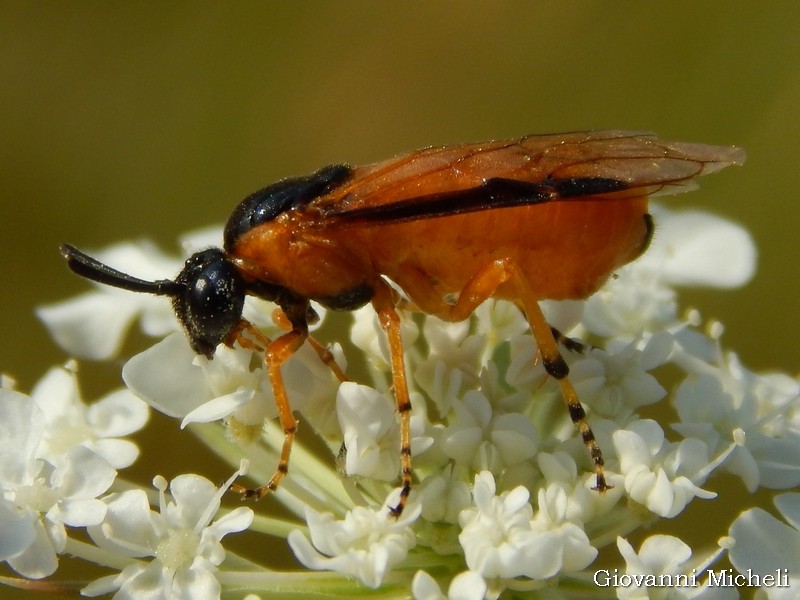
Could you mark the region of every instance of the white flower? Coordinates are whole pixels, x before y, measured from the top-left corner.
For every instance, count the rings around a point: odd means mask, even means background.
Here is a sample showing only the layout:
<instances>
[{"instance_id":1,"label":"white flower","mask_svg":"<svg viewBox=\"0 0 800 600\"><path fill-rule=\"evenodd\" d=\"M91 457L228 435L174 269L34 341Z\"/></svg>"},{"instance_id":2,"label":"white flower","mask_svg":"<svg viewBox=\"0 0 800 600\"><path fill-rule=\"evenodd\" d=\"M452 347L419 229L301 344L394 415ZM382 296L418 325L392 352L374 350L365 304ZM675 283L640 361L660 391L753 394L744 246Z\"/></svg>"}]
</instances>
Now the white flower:
<instances>
[{"instance_id":1,"label":"white flower","mask_svg":"<svg viewBox=\"0 0 800 600\"><path fill-rule=\"evenodd\" d=\"M411 589L414 600L483 600L487 593L488 589L487 583L480 574L472 571L465 571L460 573L453 578L449 587L447 595L443 594L435 579L424 571L420 570L415 575L412 581Z\"/></svg>"},{"instance_id":2,"label":"white flower","mask_svg":"<svg viewBox=\"0 0 800 600\"><path fill-rule=\"evenodd\" d=\"M548 499L544 491L540 491L540 511L534 519L528 490L521 486L497 496L494 479L489 472L484 471L476 476L473 491L475 506L463 510L458 520L462 528L459 538L469 569L479 573L485 578L498 578L509 579L523 576L534 579L549 578L559 573L583 568L593 560L596 554L580 527L563 521L566 508L566 497L561 490L555 491L553 497Z\"/></svg>"},{"instance_id":3,"label":"white flower","mask_svg":"<svg viewBox=\"0 0 800 600\"><path fill-rule=\"evenodd\" d=\"M396 490L391 493L382 507L377 510L358 506L347 512L343 520L336 520L332 513L319 513L307 506L306 516L311 542L297 529L288 535L288 542L298 560L308 568L316 570L330 570L356 577L368 587L377 588L391 569L405 559L409 550L415 546L416 535L410 526L420 515L419 503L408 504L399 519L392 516L388 507L397 505L399 495Z\"/></svg>"},{"instance_id":4,"label":"white flower","mask_svg":"<svg viewBox=\"0 0 800 600\"><path fill-rule=\"evenodd\" d=\"M505 379L509 385L524 392L523 396L523 405L530 402L530 391L539 390L548 377L541 360L536 359L538 350L531 334L527 333L516 335L508 339L510 352L510 363L505 373ZM504 404L509 402L505 399Z\"/></svg>"},{"instance_id":5,"label":"white flower","mask_svg":"<svg viewBox=\"0 0 800 600\"><path fill-rule=\"evenodd\" d=\"M82 445L95 452L117 470L131 465L140 453L137 445L131 441L118 439L141 429L149 418L148 406L125 389L114 392L87 406L81 399L75 372L67 368L52 368L33 388L31 396L42 412L45 422L45 430L38 456L58 465L73 446Z\"/></svg>"},{"instance_id":6,"label":"white flower","mask_svg":"<svg viewBox=\"0 0 800 600\"><path fill-rule=\"evenodd\" d=\"M272 385L263 366L251 367L253 354L250 350L219 346L212 361L194 354L183 334L176 332L129 360L123 368L123 379L131 390L155 409L165 414L182 419L182 426L195 422L205 423L232 417L241 425L252 426L256 438L260 431L263 420L277 416ZM294 410L302 410L310 402L318 403L320 397L330 398L339 384L329 369L309 346L305 345L282 366L282 373L288 396Z\"/></svg>"},{"instance_id":7,"label":"white flower","mask_svg":"<svg viewBox=\"0 0 800 600\"><path fill-rule=\"evenodd\" d=\"M219 508L221 497L237 474L218 490L205 478L191 474L177 476L169 485L171 499L166 496L167 482L159 476L153 481L159 491L160 504L158 512L151 510L145 491L138 489L112 494L105 499L108 511L103 524L87 528L94 543L107 552L132 558L152 560L132 560L120 573L95 580L81 591L84 596L97 596L114 592L114 599L150 598L154 599L193 598L215 599L220 597L221 586L217 578L218 567L226 557L220 540L226 535L246 529L253 520L253 510L241 506L211 523Z\"/></svg>"},{"instance_id":8,"label":"white flower","mask_svg":"<svg viewBox=\"0 0 800 600\"><path fill-rule=\"evenodd\" d=\"M606 475L608 483L615 486L601 494L590 488L595 484L594 476L579 470L573 457L560 451L553 454L542 452L537 454L536 460L545 482L540 485L550 498L557 488L565 492L566 506L563 512L563 518L569 522L593 525L597 517L609 513L624 494L624 489L622 476L607 470Z\"/></svg>"},{"instance_id":9,"label":"white flower","mask_svg":"<svg viewBox=\"0 0 800 600\"><path fill-rule=\"evenodd\" d=\"M630 576L630 585L617 587L617 597L624 600L673 599L696 598L732 599L739 597L735 588L709 588L704 585L694 586L690 575L696 575L699 581L703 574L693 569L692 549L678 538L666 535L653 535L644 540L638 554L626 539L617 537L617 548L626 562L625 574ZM663 583L659 585L660 577L664 578Z\"/></svg>"},{"instance_id":10,"label":"white flower","mask_svg":"<svg viewBox=\"0 0 800 600\"><path fill-rule=\"evenodd\" d=\"M493 412L492 406L482 393L475 391L469 391L464 396L463 401L454 401L453 406L455 417L455 423L446 428L439 439L444 453L458 463L467 466L476 472L484 470L499 473L505 468L512 467L533 457L537 453L538 435L536 429L529 419L522 414Z\"/></svg>"},{"instance_id":11,"label":"white flower","mask_svg":"<svg viewBox=\"0 0 800 600\"><path fill-rule=\"evenodd\" d=\"M645 539L638 554L626 539L621 537L617 537L617 546L620 553L626 562L626 573L630 575L659 575L666 574L675 575L683 573L685 564L691 558L692 552L691 548L679 539L672 536L654 535ZM642 586L633 585L617 588L618 598L648 598L648 591Z\"/></svg>"},{"instance_id":12,"label":"white flower","mask_svg":"<svg viewBox=\"0 0 800 600\"><path fill-rule=\"evenodd\" d=\"M582 528L582 523L569 522L570 504L570 499L562 487L558 485L552 485L544 489L540 489L538 493L538 509L531 522L531 530L542 538L546 538L550 559L560 562L557 568L557 572L570 572L579 571L590 565L597 555L597 550L592 546L588 537Z\"/></svg>"},{"instance_id":13,"label":"white flower","mask_svg":"<svg viewBox=\"0 0 800 600\"><path fill-rule=\"evenodd\" d=\"M192 422L209 422L223 418L244 407L259 394L268 394L270 388L263 386L266 376L262 368L250 369L251 353L243 349L218 348L212 361L193 353L183 333L175 332L132 358L123 367L122 376L126 384L134 393L160 412L183 420L182 426ZM259 423L271 412L274 417L274 403L264 396L243 410L240 420L245 423Z\"/></svg>"},{"instance_id":14,"label":"white flower","mask_svg":"<svg viewBox=\"0 0 800 600\"><path fill-rule=\"evenodd\" d=\"M45 419L40 408L29 398L13 390L0 389L0 484L3 490L0 505L0 560L6 561L16 571L27 578L40 578L52 574L58 566L57 554L64 550L66 539L65 525L77 527L99 523L105 515L105 505L95 498L107 490L116 476L116 471L102 458L87 448L79 445L70 449L57 466L37 457L44 433Z\"/></svg>"},{"instance_id":15,"label":"white flower","mask_svg":"<svg viewBox=\"0 0 800 600\"><path fill-rule=\"evenodd\" d=\"M727 445L733 444L731 456L724 465L725 470L739 476L752 493L759 485L774 489L786 489L800 485L800 427L791 420L800 407L800 384L792 378L778 375L760 376L749 371L740 364L736 355L731 353L726 357L718 356L719 367L700 363L697 368L700 372L687 378L678 389L675 396L675 403L681 422L672 427L683 435L702 438L715 450L720 451ZM744 437L744 444L739 443L737 439Z\"/></svg>"},{"instance_id":16,"label":"white flower","mask_svg":"<svg viewBox=\"0 0 800 600\"><path fill-rule=\"evenodd\" d=\"M644 505L651 511L663 517L671 518L679 514L694 497L709 499L717 495L700 488L696 483L702 483L707 475L705 471L711 462L706 444L698 439L686 439L677 444L671 444L665 440L663 431L655 421L641 420L613 433L613 441L619 460L621 472L624 476L625 489L633 500Z\"/></svg>"},{"instance_id":17,"label":"white flower","mask_svg":"<svg viewBox=\"0 0 800 600\"><path fill-rule=\"evenodd\" d=\"M705 211L688 209L677 211L669 210L658 204L651 204L650 211L657 224L656 232L647 251L634 264L636 268L655 272L667 283L677 286L705 286L721 288L739 287L749 282L755 271L757 255L752 237L747 230L735 223Z\"/></svg>"},{"instance_id":18,"label":"white flower","mask_svg":"<svg viewBox=\"0 0 800 600\"><path fill-rule=\"evenodd\" d=\"M336 411L339 427L337 431L343 439L345 473L349 476L366 477L377 480L395 481L400 468L400 428L394 399L369 387L350 382L340 384L336 400ZM417 408L423 404L418 394L412 394L412 411L410 426L412 455L417 457L433 445L432 431L425 431L425 418Z\"/></svg>"},{"instance_id":19,"label":"white flower","mask_svg":"<svg viewBox=\"0 0 800 600\"><path fill-rule=\"evenodd\" d=\"M638 269L634 264L625 266L597 292L586 300L582 322L588 331L597 335L607 337L619 337L623 339L634 339L650 332L675 329L683 326L677 315L677 295L675 290L665 285L655 273Z\"/></svg>"},{"instance_id":20,"label":"white flower","mask_svg":"<svg viewBox=\"0 0 800 600\"><path fill-rule=\"evenodd\" d=\"M42 411L26 397L12 390L0 389L0 483L2 483L3 499L0 503L0 529L3 533L0 537L0 560L9 561L25 552L35 541L48 546L47 535L38 518L40 513L35 507L19 506L12 500L18 488L31 485L42 466L42 462L36 460L35 454L41 438L44 425ZM43 577L53 572L57 565L52 547L43 549L46 560L32 573L23 573L29 577Z\"/></svg>"},{"instance_id":21,"label":"white flower","mask_svg":"<svg viewBox=\"0 0 800 600\"><path fill-rule=\"evenodd\" d=\"M346 449L345 468L346 473L351 476L361 476L390 482L395 479L399 470L400 458L398 450L400 443L400 433L395 417L394 403L380 393L369 387L350 382L344 382L339 388L336 401L338 419L341 425L344 443Z\"/></svg>"},{"instance_id":22,"label":"white flower","mask_svg":"<svg viewBox=\"0 0 800 600\"><path fill-rule=\"evenodd\" d=\"M433 317L425 319L422 329L422 335L426 342L428 350L427 355L413 372L413 377L419 388L434 400L441 415L446 413L449 407L448 403L449 397L440 393L442 378L445 373L450 379L459 373L460 392L474 386L478 379L481 369L487 341L485 335L470 335L470 320L454 323L445 322Z\"/></svg>"},{"instance_id":23,"label":"white flower","mask_svg":"<svg viewBox=\"0 0 800 600\"><path fill-rule=\"evenodd\" d=\"M471 494L469 486L466 481L466 468L447 464L443 470L428 477L414 488L415 499L422 504L422 516L426 521L437 522L457 523L459 513L471 503Z\"/></svg>"},{"instance_id":24,"label":"white flower","mask_svg":"<svg viewBox=\"0 0 800 600\"><path fill-rule=\"evenodd\" d=\"M784 600L796 599L800 590L800 493L786 493L774 498L775 505L786 523L780 521L762 509L754 508L743 512L732 524L729 533L735 540L735 545L729 551L730 561L741 574L749 570L758 575L775 575L777 569L786 569L789 577L789 587L774 586L761 589L772 600Z\"/></svg>"},{"instance_id":25,"label":"white flower","mask_svg":"<svg viewBox=\"0 0 800 600\"><path fill-rule=\"evenodd\" d=\"M585 355L570 366L570 376L578 396L596 413L607 418L612 418L623 424L629 419L636 408L658 402L666 395L666 391L659 383L655 377L647 372L662 364L667 359L672 347L672 337L668 334L656 334L649 339L642 350L638 350L636 341L630 342L616 352L591 349Z\"/></svg>"},{"instance_id":26,"label":"white flower","mask_svg":"<svg viewBox=\"0 0 800 600\"><path fill-rule=\"evenodd\" d=\"M486 350L491 350L498 345L516 336L527 334L529 326L523 312L512 302L490 299L479 306L475 311L475 332L486 337ZM483 356L484 361L488 360L491 356Z\"/></svg>"}]
</instances>

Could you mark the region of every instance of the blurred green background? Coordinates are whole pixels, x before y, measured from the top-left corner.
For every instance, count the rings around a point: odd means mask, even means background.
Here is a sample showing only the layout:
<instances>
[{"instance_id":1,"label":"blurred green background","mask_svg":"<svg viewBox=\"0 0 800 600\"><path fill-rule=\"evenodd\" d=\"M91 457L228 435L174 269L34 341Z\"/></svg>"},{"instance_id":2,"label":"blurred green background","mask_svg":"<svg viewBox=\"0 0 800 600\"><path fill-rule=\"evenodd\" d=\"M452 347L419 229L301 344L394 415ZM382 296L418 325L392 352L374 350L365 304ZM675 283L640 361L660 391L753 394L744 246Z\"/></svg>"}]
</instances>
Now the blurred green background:
<instances>
[{"instance_id":1,"label":"blurred green background","mask_svg":"<svg viewBox=\"0 0 800 600\"><path fill-rule=\"evenodd\" d=\"M111 3L1 2L0 9L0 237L2 244L0 371L14 376L26 392L51 365L65 361L33 314L34 307L86 291L88 285L68 272L56 248L66 240L88 250L126 239L149 237L173 252L178 234L223 221L241 197L279 177L306 173L331 162L367 163L422 146L588 128L649 129L668 139L742 145L749 152L746 166L703 180L701 191L674 199L673 206L702 207L744 224L753 233L760 252L758 275L744 290L686 291L684 301L727 325L724 343L756 370L775 369L798 373L798 242L800 171L800 4L785 2L514 2L454 3L295 2L277 3ZM118 365L81 365L86 397L97 397L118 380ZM145 434L182 454L183 441L173 422L161 433ZM136 466L147 480L160 466L144 462ZM188 451L184 468L191 469L198 456Z\"/></svg>"}]
</instances>

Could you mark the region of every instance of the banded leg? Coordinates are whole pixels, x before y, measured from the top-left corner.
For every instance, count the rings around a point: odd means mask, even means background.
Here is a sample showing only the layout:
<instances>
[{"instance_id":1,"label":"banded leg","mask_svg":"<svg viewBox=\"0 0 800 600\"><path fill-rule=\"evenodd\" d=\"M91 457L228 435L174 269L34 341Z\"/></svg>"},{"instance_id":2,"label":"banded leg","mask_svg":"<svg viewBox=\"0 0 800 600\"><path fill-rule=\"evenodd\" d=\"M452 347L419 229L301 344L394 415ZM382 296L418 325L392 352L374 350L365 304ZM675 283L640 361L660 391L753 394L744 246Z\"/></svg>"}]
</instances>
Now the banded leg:
<instances>
[{"instance_id":1,"label":"banded leg","mask_svg":"<svg viewBox=\"0 0 800 600\"><path fill-rule=\"evenodd\" d=\"M392 380L397 409L400 416L401 448L401 490L398 504L390 509L392 516L399 517L405 508L411 490L412 482L411 449L410 442L410 415L411 407L404 365L404 356L399 316L395 308L395 301L391 288L386 284L382 282L376 287L372 302L373 306L378 316L380 324L388 339L391 360Z\"/></svg>"},{"instance_id":2,"label":"banded leg","mask_svg":"<svg viewBox=\"0 0 800 600\"><path fill-rule=\"evenodd\" d=\"M586 419L585 412L572 385L568 379L569 369L558 348L557 338L569 349L582 351L586 348L581 344L564 336L547 323L539 305L538 300L524 275L512 261L500 259L492 262L474 276L461 292L456 303L449 308L449 314L444 317L456 322L465 319L485 300L492 297L501 284L510 283L515 289L515 298L522 307L538 346L546 372L558 382L562 397L567 406L570 417L581 435L583 442L589 451L593 461L596 478L596 484L593 489L601 492L610 488L605 479L602 452Z\"/></svg>"},{"instance_id":3,"label":"banded leg","mask_svg":"<svg viewBox=\"0 0 800 600\"><path fill-rule=\"evenodd\" d=\"M272 384L275 401L284 435L284 439L277 468L270 480L266 484L254 489L249 489L237 484L231 485L231 490L240 493L245 498L260 499L268 493L277 489L281 481L287 473L291 451L297 428L297 422L293 415L280 369L281 365L302 346L308 335L306 331L293 329L272 342L248 322L243 321L236 340L244 347L257 350L259 344L264 343L264 359ZM255 339L255 343L242 334L246 332Z\"/></svg>"},{"instance_id":4,"label":"banded leg","mask_svg":"<svg viewBox=\"0 0 800 600\"><path fill-rule=\"evenodd\" d=\"M606 483L602 452L588 423L584 409L568 377L569 367L560 352L552 329L546 321L537 300L531 291L528 282L518 270L512 266L511 275L519 294L519 298L539 349L546 372L558 382L562 397L567 406L570 417L580 433L584 444L589 451L593 461L596 479L594 490L603 492L612 487Z\"/></svg>"},{"instance_id":5,"label":"banded leg","mask_svg":"<svg viewBox=\"0 0 800 600\"><path fill-rule=\"evenodd\" d=\"M566 336L557 329L551 326L550 329L553 336L557 344L559 344L571 351L583 354L587 351L588 347L587 345L579 340Z\"/></svg>"}]
</instances>

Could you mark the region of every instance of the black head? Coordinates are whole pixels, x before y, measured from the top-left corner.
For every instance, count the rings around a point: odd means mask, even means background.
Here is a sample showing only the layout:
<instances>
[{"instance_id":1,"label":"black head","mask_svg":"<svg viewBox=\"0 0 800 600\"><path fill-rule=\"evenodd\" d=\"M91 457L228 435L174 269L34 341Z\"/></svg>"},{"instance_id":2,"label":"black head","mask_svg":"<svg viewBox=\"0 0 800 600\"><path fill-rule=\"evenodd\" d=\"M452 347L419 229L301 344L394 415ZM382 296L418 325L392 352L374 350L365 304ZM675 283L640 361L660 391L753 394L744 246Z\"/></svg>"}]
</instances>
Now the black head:
<instances>
[{"instance_id":1,"label":"black head","mask_svg":"<svg viewBox=\"0 0 800 600\"><path fill-rule=\"evenodd\" d=\"M185 262L184 267L175 280L145 281L118 271L92 258L69 245L61 246L61 253L66 259L71 270L77 274L100 283L127 290L171 297L174 311L184 328L194 351L211 358L218 344L227 341L240 324L246 291L245 283L235 266L219 248L212 248L195 253Z\"/></svg>"}]
</instances>

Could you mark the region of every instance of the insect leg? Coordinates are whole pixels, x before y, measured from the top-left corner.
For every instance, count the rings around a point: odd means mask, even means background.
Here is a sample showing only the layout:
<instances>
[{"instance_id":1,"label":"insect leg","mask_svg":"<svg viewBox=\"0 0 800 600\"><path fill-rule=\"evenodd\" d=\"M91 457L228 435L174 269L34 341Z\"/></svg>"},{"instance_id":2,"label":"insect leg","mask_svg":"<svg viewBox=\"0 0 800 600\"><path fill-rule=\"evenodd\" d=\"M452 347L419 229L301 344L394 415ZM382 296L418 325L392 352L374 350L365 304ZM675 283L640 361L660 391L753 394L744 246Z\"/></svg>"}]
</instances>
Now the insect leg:
<instances>
[{"instance_id":1,"label":"insect leg","mask_svg":"<svg viewBox=\"0 0 800 600\"><path fill-rule=\"evenodd\" d=\"M390 508L391 514L396 517L400 516L404 509L411 490L412 478L410 435L410 415L411 407L404 365L404 356L400 325L400 319L395 307L395 302L391 288L381 281L375 288L372 304L378 316L380 324L387 336L391 359L392 380L398 413L400 417L401 447L401 471L402 479L400 497L397 505Z\"/></svg>"},{"instance_id":2,"label":"insect leg","mask_svg":"<svg viewBox=\"0 0 800 600\"><path fill-rule=\"evenodd\" d=\"M571 419L580 432L583 441L590 453L594 464L596 483L594 490L603 491L610 488L606 481L603 467L604 463L601 450L587 421L585 413L576 393L568 378L569 369L558 348L557 339L564 342L565 346L571 350L582 349L582 345L567 338L552 328L546 321L538 302L525 276L510 259L500 259L492 262L474 276L461 292L457 301L450 309L449 318L454 321L466 319L482 302L492 296L500 285L507 282L513 285L516 291L516 299L521 304L539 349L546 372L558 381L562 397L567 405Z\"/></svg>"},{"instance_id":3,"label":"insect leg","mask_svg":"<svg viewBox=\"0 0 800 600\"><path fill-rule=\"evenodd\" d=\"M284 439L277 469L271 478L266 484L254 489L249 489L236 484L231 487L232 490L242 494L244 498L254 498L258 500L271 491L276 490L283 478L287 473L290 455L297 428L297 422L293 414L287 395L280 368L285 361L302 346L308 335L306 331L295 329L284 334L275 340L268 343L264 350L264 359L272 384L274 396L284 434ZM266 338L261 334L251 325L247 322L242 329L252 335L259 341ZM239 340L243 346L253 348L254 344L240 335Z\"/></svg>"},{"instance_id":4,"label":"insect leg","mask_svg":"<svg viewBox=\"0 0 800 600\"><path fill-rule=\"evenodd\" d=\"M602 492L612 487L606 483L602 452L587 420L584 409L568 377L569 368L559 350L553 330L547 322L525 276L513 265L509 265L510 272L532 332L538 346L546 372L558 381L562 397L567 405L570 417L580 432L582 439L592 458L596 477L596 483L593 489Z\"/></svg>"},{"instance_id":5,"label":"insect leg","mask_svg":"<svg viewBox=\"0 0 800 600\"><path fill-rule=\"evenodd\" d=\"M587 351L588 347L587 345L579 340L566 336L557 329L551 326L551 332L556 342L571 351L583 354Z\"/></svg>"},{"instance_id":6,"label":"insect leg","mask_svg":"<svg viewBox=\"0 0 800 600\"><path fill-rule=\"evenodd\" d=\"M315 351L323 363L330 369L340 382L350 381L350 380L336 361L332 353L322 344L312 337L310 335L307 339L308 342Z\"/></svg>"},{"instance_id":7,"label":"insect leg","mask_svg":"<svg viewBox=\"0 0 800 600\"><path fill-rule=\"evenodd\" d=\"M344 372L335 360L333 354L322 344L310 335L307 339L308 342L315 351L323 363L330 369L340 382L348 381L349 380ZM291 323L283 311L278 307L273 313L272 318L274 323L279 327L288 331L292 329Z\"/></svg>"}]
</instances>

